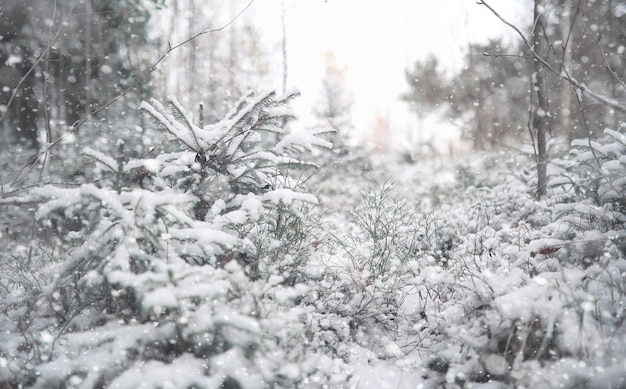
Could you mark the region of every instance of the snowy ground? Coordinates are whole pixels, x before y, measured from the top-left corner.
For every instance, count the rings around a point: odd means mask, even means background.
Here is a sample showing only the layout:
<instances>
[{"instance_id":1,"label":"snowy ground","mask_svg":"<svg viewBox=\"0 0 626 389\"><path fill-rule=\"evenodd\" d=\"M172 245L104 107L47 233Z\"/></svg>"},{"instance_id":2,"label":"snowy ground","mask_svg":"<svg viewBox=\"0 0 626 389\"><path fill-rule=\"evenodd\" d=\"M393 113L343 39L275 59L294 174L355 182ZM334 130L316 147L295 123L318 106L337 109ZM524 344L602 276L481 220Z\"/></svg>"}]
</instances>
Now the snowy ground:
<instances>
[{"instance_id":1,"label":"snowy ground","mask_svg":"<svg viewBox=\"0 0 626 389\"><path fill-rule=\"evenodd\" d=\"M507 152L481 154L450 159L426 157L410 163L397 156L376 156L358 149L321 153L308 159L320 165L320 171L307 181L308 165L282 155L287 149L299 152L314 145L326 145L317 132L277 137L274 145L265 146L257 132L288 114L281 99L268 94L251 100L247 107L216 125L198 129L153 101L147 108L188 149L125 161L88 147L83 154L92 165L94 178L81 186L39 185L22 189L3 187L0 289L0 387L135 387L254 388L264 387L431 388L626 388L626 200L626 142L623 133L607 130L604 139L552 150L549 195L538 201L532 156ZM279 165L287 162L296 178L277 175ZM214 149L201 146L210 139L226 139ZM19 226L23 234L9 232Z\"/></svg>"},{"instance_id":2,"label":"snowy ground","mask_svg":"<svg viewBox=\"0 0 626 389\"><path fill-rule=\"evenodd\" d=\"M505 153L493 153L454 160L444 159L424 160L409 164L392 157L373 158L364 170L351 175L336 164L330 170L342 172L334 175L323 170L317 188L328 223L349 231L362 203L359 191L367 191L384 182L393 182L392 196L405 204L406 211L421 212L412 216L435 228L434 234L445 235L447 239L429 237L441 246L418 258L414 278L409 283L424 288L394 290L403 295L393 333L383 330L355 348L347 359L354 368L352 384L359 388L434 387L442 386L476 388L527 387L624 387L626 378L625 342L616 334L623 333L625 265L623 258L624 240L623 223L618 221L616 230L599 231L592 228L586 232L581 219L574 222L556 211L567 207L559 204L559 178L554 178L550 197L537 202L533 192L535 174L530 156ZM562 159L550 166L553 175L572 176L563 169ZM612 324L602 322L610 317Z\"/></svg>"}]
</instances>

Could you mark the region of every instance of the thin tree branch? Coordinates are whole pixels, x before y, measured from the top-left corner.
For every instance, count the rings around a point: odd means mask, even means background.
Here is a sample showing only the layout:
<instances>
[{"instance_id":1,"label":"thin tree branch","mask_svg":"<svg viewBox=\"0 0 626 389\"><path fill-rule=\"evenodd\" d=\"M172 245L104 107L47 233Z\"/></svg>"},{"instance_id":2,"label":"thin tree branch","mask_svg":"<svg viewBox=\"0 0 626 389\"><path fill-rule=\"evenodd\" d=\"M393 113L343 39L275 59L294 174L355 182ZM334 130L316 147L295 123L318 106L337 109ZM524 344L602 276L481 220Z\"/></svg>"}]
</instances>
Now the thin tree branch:
<instances>
[{"instance_id":1,"label":"thin tree branch","mask_svg":"<svg viewBox=\"0 0 626 389\"><path fill-rule=\"evenodd\" d=\"M50 52L49 48L52 47L52 43L53 37L52 32L52 28L56 19L57 7L57 0L54 0L53 11L48 33L48 40L46 54L46 60L43 78L43 103L44 121L46 132L46 143L50 143L52 136L50 125L48 92L48 78L49 74ZM43 167L40 172L39 181L41 181L49 155L46 153L43 157Z\"/></svg>"},{"instance_id":2,"label":"thin tree branch","mask_svg":"<svg viewBox=\"0 0 626 389\"><path fill-rule=\"evenodd\" d=\"M20 89L22 85L34 70L36 67L48 53L50 51L51 47L50 43L58 38L65 24L64 22L69 18L73 11L74 5L72 5L67 15L59 28L54 35L54 39L50 41L48 45L45 49L39 56L34 63L29 69L22 77L19 81L14 89L12 94L7 103L5 112L0 116L0 123L4 119L9 111L9 108L18 94Z\"/></svg>"},{"instance_id":3,"label":"thin tree branch","mask_svg":"<svg viewBox=\"0 0 626 389\"><path fill-rule=\"evenodd\" d=\"M569 28L567 37L563 45L563 52L565 53L568 49L571 42L575 23L577 19L580 12L581 6L581 0L580 2L579 0L577 8L576 6L576 11L572 19L571 20ZM568 70L564 68L565 63L562 63L562 67L566 71Z\"/></svg>"},{"instance_id":4,"label":"thin tree branch","mask_svg":"<svg viewBox=\"0 0 626 389\"><path fill-rule=\"evenodd\" d=\"M535 60L540 62L550 71L568 82L574 87L580 91L586 92L590 97L607 106L621 112L626 113L626 107L615 100L599 94L595 92L583 83L580 82L566 73L560 72L551 65L548 61L538 54L520 29L500 15L497 11L484 0L481 0L476 3L485 6L502 22L513 29L521 38ZM534 25L533 28L537 28Z\"/></svg>"},{"instance_id":5,"label":"thin tree branch","mask_svg":"<svg viewBox=\"0 0 626 389\"><path fill-rule=\"evenodd\" d=\"M29 159L12 182L11 185L15 185L25 178L34 168L36 163L42 156L48 154L49 150L65 140L69 136L73 135L77 130L81 126L95 115L115 103L136 87L149 79L150 75L157 70L158 65L173 51L185 45L203 35L218 32L224 30L234 23L243 13L251 7L255 0L250 0L248 4L228 22L217 28L211 29L209 26L181 42L173 46L168 43L168 49L154 62L146 73L127 88L111 99L98 107L82 118L76 121L70 126L68 131L53 142L49 143L36 155ZM45 53L45 50L24 77L19 82L7 106L8 106L13 99L17 91L26 78L40 61ZM54 36L56 40L61 30L61 27ZM0 121L5 117L3 113ZM47 50L51 49L48 46Z\"/></svg>"},{"instance_id":6,"label":"thin tree branch","mask_svg":"<svg viewBox=\"0 0 626 389\"><path fill-rule=\"evenodd\" d=\"M254 2L256 0L251 0L241 11L225 24L218 28L212 29L208 27L195 34L181 42L173 46L168 43L168 48L166 52L153 63L146 74L138 79L131 85L109 101L98 107L94 111L72 124L72 129L74 131L96 114L114 103L124 96L130 91L147 80L152 73L157 70L158 66L170 53L203 35L221 31L225 29L235 22Z\"/></svg>"},{"instance_id":7,"label":"thin tree branch","mask_svg":"<svg viewBox=\"0 0 626 389\"><path fill-rule=\"evenodd\" d=\"M177 44L173 46L168 44L168 50L152 65L150 69L150 73L156 70L157 66L173 51L177 49L198 38L199 36L224 30L232 24L253 4L255 0L250 0L250 2L238 13L229 21L225 24L218 28L212 29L209 26L194 35Z\"/></svg>"},{"instance_id":8,"label":"thin tree branch","mask_svg":"<svg viewBox=\"0 0 626 389\"><path fill-rule=\"evenodd\" d=\"M533 59L533 57L529 56L522 55L516 54L494 54L486 52L482 54L484 55L482 56L493 58L505 57L509 57L525 59Z\"/></svg>"},{"instance_id":9,"label":"thin tree branch","mask_svg":"<svg viewBox=\"0 0 626 389\"><path fill-rule=\"evenodd\" d=\"M593 33L589 28L583 17L582 23L586 33L588 33L591 38L596 44L602 56L604 62L606 66L610 73L621 86L626 90L626 85L623 80L619 77L610 64L599 40Z\"/></svg>"}]
</instances>

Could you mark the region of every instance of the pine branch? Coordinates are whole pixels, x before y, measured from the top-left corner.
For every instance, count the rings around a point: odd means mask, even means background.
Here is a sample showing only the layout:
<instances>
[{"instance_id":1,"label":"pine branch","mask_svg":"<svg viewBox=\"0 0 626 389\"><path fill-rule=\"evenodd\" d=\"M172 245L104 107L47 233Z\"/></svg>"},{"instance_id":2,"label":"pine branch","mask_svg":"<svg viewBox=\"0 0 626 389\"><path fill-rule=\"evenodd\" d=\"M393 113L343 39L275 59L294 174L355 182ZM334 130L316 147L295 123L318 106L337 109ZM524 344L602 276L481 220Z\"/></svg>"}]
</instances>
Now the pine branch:
<instances>
[{"instance_id":1,"label":"pine branch","mask_svg":"<svg viewBox=\"0 0 626 389\"><path fill-rule=\"evenodd\" d=\"M89 147L85 147L83 150L84 154L95 159L101 163L105 166L112 172L116 172L118 169L117 162L115 159Z\"/></svg>"},{"instance_id":2,"label":"pine branch","mask_svg":"<svg viewBox=\"0 0 626 389\"><path fill-rule=\"evenodd\" d=\"M267 107L271 105L275 98L276 93L273 90L260 97L250 106L240 112L233 125L232 128L236 133L239 131L251 126L256 122L258 117Z\"/></svg>"},{"instance_id":3,"label":"pine branch","mask_svg":"<svg viewBox=\"0 0 626 389\"><path fill-rule=\"evenodd\" d=\"M141 104L139 108L152 116L168 130L173 135L182 142L190 149L196 152L196 153L201 151L193 145L193 139L188 138L186 135L186 128L181 125L175 118L174 116L168 113L166 108L156 99L151 99L151 104L144 101Z\"/></svg>"},{"instance_id":4,"label":"pine branch","mask_svg":"<svg viewBox=\"0 0 626 389\"><path fill-rule=\"evenodd\" d=\"M187 113L178 101L174 96L167 96L172 106L184 121L185 124L195 143L197 152L201 152L202 148L200 144L196 135L196 129L200 129L193 124L193 119L191 115Z\"/></svg>"},{"instance_id":5,"label":"pine branch","mask_svg":"<svg viewBox=\"0 0 626 389\"><path fill-rule=\"evenodd\" d=\"M233 119L238 116L241 111L250 104L250 100L254 98L254 93L252 90L248 90L240 98L235 104L233 109L226 114L226 119Z\"/></svg>"}]
</instances>

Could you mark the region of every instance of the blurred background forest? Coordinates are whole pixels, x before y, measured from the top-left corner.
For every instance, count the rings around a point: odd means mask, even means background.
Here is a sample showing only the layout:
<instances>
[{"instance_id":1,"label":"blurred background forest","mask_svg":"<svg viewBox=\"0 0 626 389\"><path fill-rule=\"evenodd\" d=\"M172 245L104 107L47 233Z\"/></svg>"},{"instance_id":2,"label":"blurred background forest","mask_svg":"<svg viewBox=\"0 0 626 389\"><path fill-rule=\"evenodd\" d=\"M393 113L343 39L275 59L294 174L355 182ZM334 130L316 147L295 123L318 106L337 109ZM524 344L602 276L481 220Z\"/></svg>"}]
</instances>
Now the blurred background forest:
<instances>
[{"instance_id":1,"label":"blurred background forest","mask_svg":"<svg viewBox=\"0 0 626 389\"><path fill-rule=\"evenodd\" d=\"M389 2L346 0L1 0L0 17L0 329L0 388L28 387L277 388L482 388L624 387L626 366L626 135L626 0L513 0L489 1Z\"/></svg>"},{"instance_id":2,"label":"blurred background forest","mask_svg":"<svg viewBox=\"0 0 626 389\"><path fill-rule=\"evenodd\" d=\"M309 106L299 109L310 125L332 125L340 130L337 139L343 142L360 141L380 149L416 154L427 150L446 153L471 149L483 150L532 143L529 130L533 63L519 36L512 29L506 36L486 29L494 24L502 24L495 16L485 12L480 20L466 20L465 24L485 24L484 35L474 42L468 39L458 55L464 58L460 65L425 48L417 59L406 56L405 63L398 63L396 75L372 73L370 79L392 79L405 72L405 86L394 98L406 102L405 112L382 110L375 112L358 109L362 101L376 99L376 90L366 95L352 85L363 79L350 80L350 72L359 67L359 59L329 50L303 66L290 51L301 51L289 47L314 46L320 29L303 34L289 19L297 6L288 2L217 2L148 0L82 1L60 0L43 4L33 1L5 0L1 9L0 71L1 152L11 164L64 137L78 136L84 143L101 142L103 137L137 137L144 124L135 107L149 96L177 95L183 103L202 104L207 121L217 121L245 90L285 89L307 77L306 86L316 85L304 95ZM550 44L544 57L553 67L609 99L623 102L625 90L623 80L626 38L626 2L614 0L574 1L546 2L543 33ZM571 140L615 126L624 119L624 114L579 91L556 74L550 74L547 80L551 136ZM533 2L512 9L526 9L526 15L517 13L511 21L524 32L531 29ZM437 34L448 34L443 21L431 37L404 36L417 47L425 39L437 43ZM423 124L444 128L450 135L440 142ZM321 29L332 11L333 4L321 4ZM407 47L391 35L388 44L400 51ZM201 32L206 33L170 52L171 47ZM414 122L401 121L403 113L411 113ZM386 28L381 22L377 28L383 36ZM289 33L293 33L296 41L291 43ZM345 23L346 35L352 29Z\"/></svg>"}]
</instances>

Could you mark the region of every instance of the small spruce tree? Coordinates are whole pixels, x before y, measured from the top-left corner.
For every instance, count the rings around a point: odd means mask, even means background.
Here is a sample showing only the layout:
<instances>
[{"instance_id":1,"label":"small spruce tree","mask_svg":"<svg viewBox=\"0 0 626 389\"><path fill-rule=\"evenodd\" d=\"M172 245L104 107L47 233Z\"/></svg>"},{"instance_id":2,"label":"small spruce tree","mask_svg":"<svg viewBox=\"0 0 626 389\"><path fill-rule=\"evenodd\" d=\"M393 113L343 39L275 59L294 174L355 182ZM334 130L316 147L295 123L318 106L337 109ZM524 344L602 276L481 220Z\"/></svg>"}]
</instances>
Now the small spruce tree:
<instances>
[{"instance_id":1,"label":"small spruce tree","mask_svg":"<svg viewBox=\"0 0 626 389\"><path fill-rule=\"evenodd\" d=\"M298 161L297 155L313 147L331 147L330 143L318 137L328 130L317 129L287 132L283 125L294 116L288 105L298 92L278 96L272 92L257 97L248 93L225 119L215 124L202 126L172 97L168 107L155 100L140 106L185 149L142 159L125 158L124 141L118 141L118 156L107 155L86 147L85 152L103 173L99 181L74 187L42 186L9 201L22 204L37 203L37 221L54 226L62 237L61 251L49 258L44 254L26 254L14 262L33 264L30 272L14 266L12 272L23 276L12 280L2 279L3 293L10 290L2 322L15 329L0 348L0 355L11 355L0 378L8 384L35 387L151 387L246 388L267 387L320 386L327 377L306 352L305 331L296 302L307 290L300 277L311 241L303 215L316 201L297 178L314 166Z\"/></svg>"}]
</instances>

